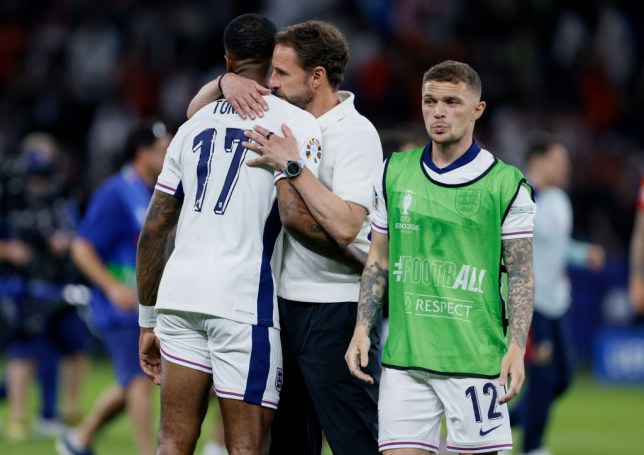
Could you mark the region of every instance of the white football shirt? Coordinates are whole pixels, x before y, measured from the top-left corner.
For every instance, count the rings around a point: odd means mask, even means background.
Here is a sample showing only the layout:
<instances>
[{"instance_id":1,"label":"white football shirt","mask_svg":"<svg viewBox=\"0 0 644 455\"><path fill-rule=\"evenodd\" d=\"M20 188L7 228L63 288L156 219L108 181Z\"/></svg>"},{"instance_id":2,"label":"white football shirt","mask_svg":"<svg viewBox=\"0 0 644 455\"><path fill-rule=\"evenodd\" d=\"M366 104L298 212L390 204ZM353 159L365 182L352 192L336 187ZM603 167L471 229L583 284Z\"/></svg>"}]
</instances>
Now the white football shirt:
<instances>
[{"instance_id":1,"label":"white football shirt","mask_svg":"<svg viewBox=\"0 0 644 455\"><path fill-rule=\"evenodd\" d=\"M181 127L169 146L162 171L155 188L183 199L176 235L175 248L166 265L158 293L156 308L201 313L258 325L279 327L274 276L270 264L276 238L281 228L277 209L273 170L268 167L249 167L244 162L258 156L255 152L243 148L240 143L247 140L243 133L258 124L280 135L282 123L286 123L294 133L302 159L306 159L307 166L316 176L321 154L321 129L312 115L274 96L265 96L269 109L262 119L242 120L226 100L220 99L204 107Z\"/></svg>"}]
</instances>

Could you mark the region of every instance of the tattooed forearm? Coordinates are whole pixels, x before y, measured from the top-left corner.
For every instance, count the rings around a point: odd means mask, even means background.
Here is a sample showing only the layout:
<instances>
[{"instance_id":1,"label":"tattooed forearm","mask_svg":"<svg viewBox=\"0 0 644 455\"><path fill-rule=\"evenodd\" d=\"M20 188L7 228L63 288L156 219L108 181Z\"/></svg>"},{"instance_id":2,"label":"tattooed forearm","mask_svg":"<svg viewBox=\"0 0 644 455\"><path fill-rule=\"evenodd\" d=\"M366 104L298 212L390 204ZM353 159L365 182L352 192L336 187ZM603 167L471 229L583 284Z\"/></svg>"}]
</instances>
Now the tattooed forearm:
<instances>
[{"instance_id":1,"label":"tattooed forearm","mask_svg":"<svg viewBox=\"0 0 644 455\"><path fill-rule=\"evenodd\" d=\"M531 238L505 240L502 242L503 254L508 275L508 304L510 335L510 342L515 342L520 348L525 348L533 313L534 293L532 242Z\"/></svg>"},{"instance_id":2,"label":"tattooed forearm","mask_svg":"<svg viewBox=\"0 0 644 455\"><path fill-rule=\"evenodd\" d=\"M180 210L180 204L176 197L157 191L153 195L139 239L137 250L136 271L137 287L140 303L146 306L153 306L156 302L159 285L168 253L168 238L170 233L176 225Z\"/></svg>"},{"instance_id":3,"label":"tattooed forearm","mask_svg":"<svg viewBox=\"0 0 644 455\"><path fill-rule=\"evenodd\" d=\"M287 215L291 212L293 212L299 215L311 215L305 203L295 188L290 184L288 185L278 185L277 187L280 216Z\"/></svg>"},{"instance_id":4,"label":"tattooed forearm","mask_svg":"<svg viewBox=\"0 0 644 455\"><path fill-rule=\"evenodd\" d=\"M357 273L362 273L366 259L367 253L354 246L342 247L319 225L308 209L305 203L295 188L290 185L277 185L278 195L278 205L280 217L288 233L307 249L315 253L350 267Z\"/></svg>"},{"instance_id":5,"label":"tattooed forearm","mask_svg":"<svg viewBox=\"0 0 644 455\"><path fill-rule=\"evenodd\" d=\"M379 262L373 262L366 267L362 275L361 283L360 296L358 306L356 326L364 325L368 332L376 323L382 310L387 295L388 287L388 269L384 268Z\"/></svg>"}]
</instances>

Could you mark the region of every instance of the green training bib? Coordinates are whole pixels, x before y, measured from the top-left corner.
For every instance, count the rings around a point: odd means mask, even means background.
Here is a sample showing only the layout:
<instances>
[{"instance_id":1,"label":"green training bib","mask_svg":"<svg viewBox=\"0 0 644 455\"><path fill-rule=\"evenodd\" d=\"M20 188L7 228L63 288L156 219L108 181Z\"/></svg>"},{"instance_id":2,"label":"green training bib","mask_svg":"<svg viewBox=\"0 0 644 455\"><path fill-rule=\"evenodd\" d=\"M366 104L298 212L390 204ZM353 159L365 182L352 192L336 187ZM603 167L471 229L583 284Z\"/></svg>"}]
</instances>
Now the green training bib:
<instances>
[{"instance_id":1,"label":"green training bib","mask_svg":"<svg viewBox=\"0 0 644 455\"><path fill-rule=\"evenodd\" d=\"M416 369L453 376L495 377L499 375L501 360L507 349L504 327L504 303L501 297L501 227L504 218L525 179L517 169L497 160L476 180L460 185L447 185L432 181L425 172L422 162L423 147L407 152L393 154L388 163L384 184L388 214L389 238L389 333L382 356L383 364L391 368Z\"/></svg>"}]
</instances>

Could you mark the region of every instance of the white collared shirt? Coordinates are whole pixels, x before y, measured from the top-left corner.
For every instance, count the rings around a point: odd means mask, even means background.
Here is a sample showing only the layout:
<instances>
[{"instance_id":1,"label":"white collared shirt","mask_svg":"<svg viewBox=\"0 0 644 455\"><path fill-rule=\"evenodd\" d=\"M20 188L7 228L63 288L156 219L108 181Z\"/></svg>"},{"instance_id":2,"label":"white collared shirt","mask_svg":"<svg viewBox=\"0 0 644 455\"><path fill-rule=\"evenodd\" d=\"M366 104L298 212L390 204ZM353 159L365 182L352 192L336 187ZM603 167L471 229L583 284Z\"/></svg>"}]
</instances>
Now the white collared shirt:
<instances>
[{"instance_id":1,"label":"white collared shirt","mask_svg":"<svg viewBox=\"0 0 644 455\"><path fill-rule=\"evenodd\" d=\"M363 207L369 212L371 208L371 193L372 185L383 160L382 148L378 132L371 122L357 111L354 106L354 96L351 92L339 91L340 103L317 119L322 131L323 150L318 177L321 183L343 200L357 204ZM289 236L285 235L283 264L278 295L286 299L305 302L338 302L358 300L360 276L347 267L309 251ZM367 215L360 231L353 244L366 252L369 248L369 238L371 216Z\"/></svg>"}]
</instances>

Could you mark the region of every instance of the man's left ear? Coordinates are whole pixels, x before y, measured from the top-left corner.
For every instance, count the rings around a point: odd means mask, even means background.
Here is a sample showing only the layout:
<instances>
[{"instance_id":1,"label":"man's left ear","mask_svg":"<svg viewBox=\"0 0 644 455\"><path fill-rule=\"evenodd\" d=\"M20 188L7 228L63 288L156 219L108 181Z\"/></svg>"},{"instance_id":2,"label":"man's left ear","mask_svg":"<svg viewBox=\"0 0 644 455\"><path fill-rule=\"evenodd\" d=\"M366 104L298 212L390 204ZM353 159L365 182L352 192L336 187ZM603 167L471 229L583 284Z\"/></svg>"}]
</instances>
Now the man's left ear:
<instances>
[{"instance_id":1,"label":"man's left ear","mask_svg":"<svg viewBox=\"0 0 644 455\"><path fill-rule=\"evenodd\" d=\"M474 120L478 120L482 115L485 109L486 105L487 104L483 101L479 101L474 111Z\"/></svg>"},{"instance_id":2,"label":"man's left ear","mask_svg":"<svg viewBox=\"0 0 644 455\"><path fill-rule=\"evenodd\" d=\"M322 66L318 66L312 69L312 83L314 88L318 88L324 81L327 77L326 69Z\"/></svg>"}]
</instances>

